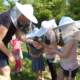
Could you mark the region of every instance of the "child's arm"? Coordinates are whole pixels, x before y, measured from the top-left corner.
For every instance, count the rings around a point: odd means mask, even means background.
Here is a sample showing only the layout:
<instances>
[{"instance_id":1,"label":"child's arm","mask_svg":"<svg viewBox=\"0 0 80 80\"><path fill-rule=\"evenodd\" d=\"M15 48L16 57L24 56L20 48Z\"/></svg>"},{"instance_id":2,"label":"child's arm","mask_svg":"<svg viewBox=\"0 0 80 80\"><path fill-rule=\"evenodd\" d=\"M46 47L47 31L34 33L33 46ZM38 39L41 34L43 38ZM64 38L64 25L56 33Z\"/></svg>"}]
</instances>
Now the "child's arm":
<instances>
[{"instance_id":1,"label":"child's arm","mask_svg":"<svg viewBox=\"0 0 80 80\"><path fill-rule=\"evenodd\" d=\"M33 55L31 51L31 47L29 47L29 52L32 57Z\"/></svg>"},{"instance_id":2,"label":"child's arm","mask_svg":"<svg viewBox=\"0 0 80 80\"><path fill-rule=\"evenodd\" d=\"M41 51L37 56L39 58L45 51L45 47L43 47L42 49L42 53Z\"/></svg>"}]
</instances>

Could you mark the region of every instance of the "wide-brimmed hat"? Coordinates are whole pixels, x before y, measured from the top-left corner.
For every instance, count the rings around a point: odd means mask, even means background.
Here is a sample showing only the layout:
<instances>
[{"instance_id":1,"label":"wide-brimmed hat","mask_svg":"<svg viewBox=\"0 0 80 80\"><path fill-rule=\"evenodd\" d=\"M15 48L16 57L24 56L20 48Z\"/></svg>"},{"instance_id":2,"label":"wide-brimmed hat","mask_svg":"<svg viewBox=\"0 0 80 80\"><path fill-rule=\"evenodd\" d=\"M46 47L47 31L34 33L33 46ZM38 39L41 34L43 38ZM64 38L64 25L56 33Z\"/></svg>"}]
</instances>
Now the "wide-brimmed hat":
<instances>
[{"instance_id":1,"label":"wide-brimmed hat","mask_svg":"<svg viewBox=\"0 0 80 80\"><path fill-rule=\"evenodd\" d=\"M70 23L74 22L75 21L71 18L67 16L62 16L62 17L59 22L59 26L60 26Z\"/></svg>"},{"instance_id":2,"label":"wide-brimmed hat","mask_svg":"<svg viewBox=\"0 0 80 80\"><path fill-rule=\"evenodd\" d=\"M60 26L71 23L76 22L77 27L76 25L76 27L80 28L80 26L78 22L74 20L70 17L66 16L64 16L60 19L58 27L59 26Z\"/></svg>"},{"instance_id":3,"label":"wide-brimmed hat","mask_svg":"<svg viewBox=\"0 0 80 80\"><path fill-rule=\"evenodd\" d=\"M30 33L26 35L26 38L32 38L37 36L37 34L36 33L40 30L38 28L34 28L34 30Z\"/></svg>"},{"instance_id":4,"label":"wide-brimmed hat","mask_svg":"<svg viewBox=\"0 0 80 80\"><path fill-rule=\"evenodd\" d=\"M52 19L48 21L43 21L41 24L41 28L34 33L32 33L26 36L28 38L37 37L35 36L39 37L45 34L46 32L54 27L57 27L57 24L55 23L55 19Z\"/></svg>"},{"instance_id":5,"label":"wide-brimmed hat","mask_svg":"<svg viewBox=\"0 0 80 80\"><path fill-rule=\"evenodd\" d=\"M69 18L64 19L66 18L63 19L63 24L61 26L61 24L57 27L52 30L56 30L54 31L59 30L61 30L63 40L64 39L65 39L69 36L75 35L78 39L79 41L80 39L80 38L76 36L80 36L80 31L78 27L80 27L80 20L76 21L72 21L71 19L71 23L69 19Z\"/></svg>"},{"instance_id":6,"label":"wide-brimmed hat","mask_svg":"<svg viewBox=\"0 0 80 80\"><path fill-rule=\"evenodd\" d=\"M16 1L16 5L18 9L19 9L21 13L31 21L34 23L38 23L37 19L36 18L33 14L33 8L31 4L27 4L23 5L17 2Z\"/></svg>"},{"instance_id":7,"label":"wide-brimmed hat","mask_svg":"<svg viewBox=\"0 0 80 80\"><path fill-rule=\"evenodd\" d=\"M44 21L41 23L41 27L40 30L36 33L38 37L39 37L45 34L46 32L54 27L57 27L57 24L55 23L55 19L53 19L48 21Z\"/></svg>"}]
</instances>

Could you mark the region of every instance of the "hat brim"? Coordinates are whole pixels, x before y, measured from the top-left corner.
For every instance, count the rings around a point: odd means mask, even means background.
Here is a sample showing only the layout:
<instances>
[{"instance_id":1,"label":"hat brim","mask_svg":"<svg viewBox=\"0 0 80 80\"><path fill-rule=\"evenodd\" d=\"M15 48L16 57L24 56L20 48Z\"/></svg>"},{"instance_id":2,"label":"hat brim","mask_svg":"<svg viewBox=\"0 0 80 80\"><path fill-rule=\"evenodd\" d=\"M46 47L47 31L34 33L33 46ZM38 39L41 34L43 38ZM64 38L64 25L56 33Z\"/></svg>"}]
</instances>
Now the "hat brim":
<instances>
[{"instance_id":1,"label":"hat brim","mask_svg":"<svg viewBox=\"0 0 80 80\"><path fill-rule=\"evenodd\" d=\"M47 29L46 27L44 31L42 28L40 28L40 29L37 33L38 38L39 37L43 35L49 30L50 30L53 25L54 25L55 21L54 19L52 20L47 21L47 25L45 27L47 26ZM44 25L40 26L42 27Z\"/></svg>"},{"instance_id":2,"label":"hat brim","mask_svg":"<svg viewBox=\"0 0 80 80\"><path fill-rule=\"evenodd\" d=\"M62 31L62 35L63 39L64 39L69 36L80 31L78 27L79 25L80 27L80 20L78 21L76 21L71 23L65 24L61 26L59 26L53 29L56 33L56 30L60 30L59 29Z\"/></svg>"},{"instance_id":3,"label":"hat brim","mask_svg":"<svg viewBox=\"0 0 80 80\"><path fill-rule=\"evenodd\" d=\"M35 33L31 33L27 35L26 34L26 38L32 38L37 36L37 34Z\"/></svg>"},{"instance_id":4,"label":"hat brim","mask_svg":"<svg viewBox=\"0 0 80 80\"><path fill-rule=\"evenodd\" d=\"M54 28L53 30L57 30L65 28L72 25L76 25L77 29L78 28L80 27L80 20L78 21L76 21L65 24L62 25Z\"/></svg>"},{"instance_id":5,"label":"hat brim","mask_svg":"<svg viewBox=\"0 0 80 80\"><path fill-rule=\"evenodd\" d=\"M34 23L38 23L38 22L35 16L34 15L30 16L29 15L28 13L25 13L23 7L22 6L24 5L19 4L21 3L16 2L16 5L20 12L27 18ZM27 16L27 14L28 14L28 15Z\"/></svg>"},{"instance_id":6,"label":"hat brim","mask_svg":"<svg viewBox=\"0 0 80 80\"><path fill-rule=\"evenodd\" d=\"M47 28L44 32L42 29L42 28L36 33L37 37L39 37L45 34L51 27Z\"/></svg>"},{"instance_id":7,"label":"hat brim","mask_svg":"<svg viewBox=\"0 0 80 80\"><path fill-rule=\"evenodd\" d=\"M60 20L59 22L59 26L70 23L74 22L75 21L71 18L67 16L63 16Z\"/></svg>"},{"instance_id":8,"label":"hat brim","mask_svg":"<svg viewBox=\"0 0 80 80\"><path fill-rule=\"evenodd\" d=\"M44 32L41 27L39 31L35 33L31 33L27 35L26 34L26 38L28 38L39 37L45 34L51 27L47 28Z\"/></svg>"},{"instance_id":9,"label":"hat brim","mask_svg":"<svg viewBox=\"0 0 80 80\"><path fill-rule=\"evenodd\" d=\"M54 20L44 21L41 23L46 22L46 24L45 25L41 25L41 28L35 33L25 36L29 38L35 37L39 37L43 35L49 30L51 29L51 28L54 24L55 20L53 19ZM42 27L45 26L45 30L44 31Z\"/></svg>"}]
</instances>

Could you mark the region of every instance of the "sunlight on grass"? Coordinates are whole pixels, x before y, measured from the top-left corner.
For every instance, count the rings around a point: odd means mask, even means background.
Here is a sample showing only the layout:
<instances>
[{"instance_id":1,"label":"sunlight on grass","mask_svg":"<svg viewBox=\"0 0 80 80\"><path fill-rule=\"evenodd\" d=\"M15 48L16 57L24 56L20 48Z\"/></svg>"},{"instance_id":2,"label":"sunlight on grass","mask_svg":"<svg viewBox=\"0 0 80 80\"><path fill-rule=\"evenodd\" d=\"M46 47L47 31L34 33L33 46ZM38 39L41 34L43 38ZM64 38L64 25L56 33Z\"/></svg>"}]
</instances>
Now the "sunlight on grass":
<instances>
[{"instance_id":1,"label":"sunlight on grass","mask_svg":"<svg viewBox=\"0 0 80 80\"><path fill-rule=\"evenodd\" d=\"M31 71L31 59L25 59L26 54L27 56L27 51L25 43L22 44L23 56L24 56L23 61L23 72L22 76L20 76L16 78L15 78L13 74L14 74L14 70L13 67L14 69L14 64L11 64L10 62L11 72L11 76L12 80L36 80L34 72ZM50 73L48 69L47 70L48 66L46 62L46 58L44 56L45 66L45 71L46 69L45 73L44 77L45 75L45 80L49 80L50 78ZM77 79L75 80L80 80L80 67L76 76ZM57 73L58 73L60 66L60 62L58 61L56 65ZM12 51L10 43L8 46L10 51ZM80 55L80 52L77 54Z\"/></svg>"}]
</instances>

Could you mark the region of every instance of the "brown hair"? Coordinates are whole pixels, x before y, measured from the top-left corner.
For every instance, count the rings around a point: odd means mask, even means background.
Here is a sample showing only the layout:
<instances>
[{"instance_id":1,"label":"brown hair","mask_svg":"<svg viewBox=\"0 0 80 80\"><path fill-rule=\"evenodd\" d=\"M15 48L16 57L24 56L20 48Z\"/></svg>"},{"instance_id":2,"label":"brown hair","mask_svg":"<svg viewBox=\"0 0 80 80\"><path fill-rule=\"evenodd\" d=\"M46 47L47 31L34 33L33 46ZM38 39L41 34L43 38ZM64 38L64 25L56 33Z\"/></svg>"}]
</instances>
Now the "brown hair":
<instances>
[{"instance_id":1,"label":"brown hair","mask_svg":"<svg viewBox=\"0 0 80 80\"><path fill-rule=\"evenodd\" d=\"M58 37L61 39L58 39L58 38L55 31L54 30L55 34L57 45L62 46L64 46L64 42L62 36L62 32L60 28L59 31L60 36Z\"/></svg>"}]
</instances>

